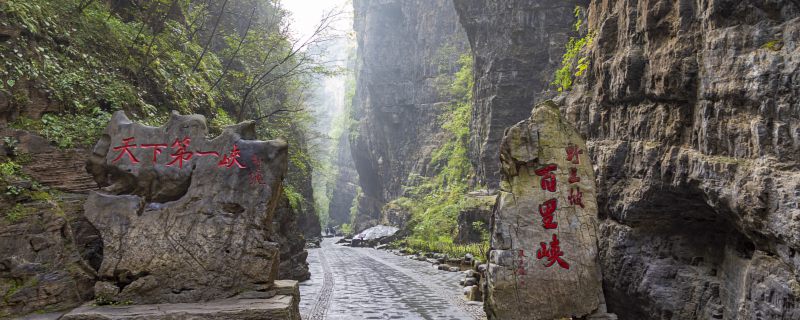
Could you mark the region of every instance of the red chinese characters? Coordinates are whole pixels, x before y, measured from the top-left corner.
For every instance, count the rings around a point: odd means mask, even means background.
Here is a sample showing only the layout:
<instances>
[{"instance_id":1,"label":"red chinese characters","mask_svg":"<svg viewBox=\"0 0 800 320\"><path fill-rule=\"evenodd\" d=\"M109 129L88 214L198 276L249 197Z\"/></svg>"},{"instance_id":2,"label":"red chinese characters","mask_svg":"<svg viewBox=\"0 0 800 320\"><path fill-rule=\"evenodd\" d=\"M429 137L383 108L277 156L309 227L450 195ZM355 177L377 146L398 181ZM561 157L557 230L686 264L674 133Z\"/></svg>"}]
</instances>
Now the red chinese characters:
<instances>
[{"instance_id":1,"label":"red chinese characters","mask_svg":"<svg viewBox=\"0 0 800 320\"><path fill-rule=\"evenodd\" d=\"M138 163L139 161L133 154L129 149L134 149L138 146L135 144L131 145L130 143L136 138L130 137L122 140L124 145L113 147L113 151L120 151L117 157L112 160L112 163L117 161L121 159L123 155L127 155L130 162L134 164Z\"/></svg>"},{"instance_id":2,"label":"red chinese characters","mask_svg":"<svg viewBox=\"0 0 800 320\"><path fill-rule=\"evenodd\" d=\"M112 150L118 152L117 156L112 160L112 163L119 161L123 156L127 156L132 165L139 163L139 159L137 159L132 151L134 149L152 149L152 163L158 162L158 157L164 149L171 148L174 152L169 155L173 159L165 165L171 167L176 165L181 168L195 156L199 157L212 156L219 158L221 153L214 151L200 151L198 150L190 151L191 138L187 137L175 139L171 146L165 143L147 144L133 144L135 137L130 137L122 140L122 144L118 146L113 147ZM246 168L236 159L240 157L240 151L235 143L230 154L226 154L217 166L230 168L235 165L239 168Z\"/></svg>"},{"instance_id":3,"label":"red chinese characters","mask_svg":"<svg viewBox=\"0 0 800 320\"><path fill-rule=\"evenodd\" d=\"M191 139L186 136L183 140L177 139L174 141L171 147L177 150L170 156L174 159L166 165L169 166L173 166L177 161L179 168L182 168L183 162L191 159L194 153L187 150L190 144Z\"/></svg>"},{"instance_id":4,"label":"red chinese characters","mask_svg":"<svg viewBox=\"0 0 800 320\"><path fill-rule=\"evenodd\" d=\"M161 149L167 148L167 144L143 144L139 147L143 149L153 148L153 153L152 162L156 162L157 161L157 157L162 151Z\"/></svg>"},{"instance_id":5,"label":"red chinese characters","mask_svg":"<svg viewBox=\"0 0 800 320\"><path fill-rule=\"evenodd\" d=\"M582 197L583 193L581 192L579 188L572 188L568 197L568 200L571 205L576 205L582 207L580 208L584 208L584 204L582 202Z\"/></svg>"},{"instance_id":6,"label":"red chinese characters","mask_svg":"<svg viewBox=\"0 0 800 320\"><path fill-rule=\"evenodd\" d=\"M539 212L542 217L543 227L546 229L556 229L558 225L557 222L554 222L554 217L555 211L557 207L557 199L550 199L539 206Z\"/></svg>"},{"instance_id":7,"label":"red chinese characters","mask_svg":"<svg viewBox=\"0 0 800 320\"><path fill-rule=\"evenodd\" d=\"M575 167L571 168L570 169L570 175L568 179L568 181L570 184L580 182L580 180L581 180L579 176L577 176L577 168L573 168Z\"/></svg>"},{"instance_id":8,"label":"red chinese characters","mask_svg":"<svg viewBox=\"0 0 800 320\"><path fill-rule=\"evenodd\" d=\"M557 164L551 164L535 170L535 175L542 177L540 183L542 189L552 192L556 192L556 177L553 171L557 170Z\"/></svg>"},{"instance_id":9,"label":"red chinese characters","mask_svg":"<svg viewBox=\"0 0 800 320\"><path fill-rule=\"evenodd\" d=\"M569 264L561 258L564 254L561 250L557 234L553 234L552 239L550 243L548 248L546 243L542 242L540 243L541 247L537 252L537 259L547 258L547 262L544 267L549 267L556 263L563 269L569 269Z\"/></svg>"},{"instance_id":10,"label":"red chinese characters","mask_svg":"<svg viewBox=\"0 0 800 320\"><path fill-rule=\"evenodd\" d=\"M518 254L517 267L515 271L515 274L519 276L524 275L526 275L526 271L524 267L524 258L528 258L527 257L522 249L518 249Z\"/></svg>"},{"instance_id":11,"label":"red chinese characters","mask_svg":"<svg viewBox=\"0 0 800 320\"><path fill-rule=\"evenodd\" d=\"M540 242L540 247L537 251L537 260L547 259L543 267L548 268L556 264L563 269L570 270L570 265L564 257L565 255L561 248L557 232L551 234L552 239L549 243ZM558 201L556 196L540 204L538 209L542 220L542 227L546 230L552 230L557 231L559 225L556 219L556 212L558 209ZM556 164L548 164L535 170L535 174L541 177L540 185L542 190L552 192L556 192L557 188L557 180L555 172L559 169ZM566 147L566 157L567 163L576 165L580 164L580 155L584 153L578 146L571 144ZM583 208L582 193L579 188L571 186L567 199L571 205ZM570 185L581 182L581 178L578 174L578 168L574 167L570 167L568 172L567 181Z\"/></svg>"},{"instance_id":12,"label":"red chinese characters","mask_svg":"<svg viewBox=\"0 0 800 320\"><path fill-rule=\"evenodd\" d=\"M231 168L235 164L239 168L247 168L239 162L238 159L240 156L240 151L235 143L230 154L225 154L218 164L219 167L224 167Z\"/></svg>"},{"instance_id":13,"label":"red chinese characters","mask_svg":"<svg viewBox=\"0 0 800 320\"><path fill-rule=\"evenodd\" d=\"M252 155L251 160L255 167L250 170L249 177L249 181L250 185L264 185L267 183L263 181L263 176L261 172L261 164L260 160L256 155Z\"/></svg>"},{"instance_id":14,"label":"red chinese characters","mask_svg":"<svg viewBox=\"0 0 800 320\"><path fill-rule=\"evenodd\" d=\"M580 164L580 156L583 152L583 151L573 144L571 144L566 147L567 158L567 162L568 160L574 164Z\"/></svg>"}]
</instances>

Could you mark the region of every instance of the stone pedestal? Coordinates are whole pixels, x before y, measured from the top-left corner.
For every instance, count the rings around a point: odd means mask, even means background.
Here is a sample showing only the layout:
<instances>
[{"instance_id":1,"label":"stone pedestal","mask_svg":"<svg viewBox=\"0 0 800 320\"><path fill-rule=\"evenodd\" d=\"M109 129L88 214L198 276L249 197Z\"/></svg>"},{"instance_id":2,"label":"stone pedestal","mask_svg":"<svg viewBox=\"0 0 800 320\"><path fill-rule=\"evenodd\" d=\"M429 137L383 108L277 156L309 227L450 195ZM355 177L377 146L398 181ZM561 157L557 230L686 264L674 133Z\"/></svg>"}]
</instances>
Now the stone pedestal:
<instances>
[{"instance_id":1,"label":"stone pedestal","mask_svg":"<svg viewBox=\"0 0 800 320\"><path fill-rule=\"evenodd\" d=\"M190 320L221 320L225 319L238 320L244 319L261 320L300 320L299 313L299 289L296 281L285 281L275 281L275 286L269 291L244 293L234 298L195 303L159 304L104 306L97 306L90 303L71 311L59 319L63 320Z\"/></svg>"}]
</instances>

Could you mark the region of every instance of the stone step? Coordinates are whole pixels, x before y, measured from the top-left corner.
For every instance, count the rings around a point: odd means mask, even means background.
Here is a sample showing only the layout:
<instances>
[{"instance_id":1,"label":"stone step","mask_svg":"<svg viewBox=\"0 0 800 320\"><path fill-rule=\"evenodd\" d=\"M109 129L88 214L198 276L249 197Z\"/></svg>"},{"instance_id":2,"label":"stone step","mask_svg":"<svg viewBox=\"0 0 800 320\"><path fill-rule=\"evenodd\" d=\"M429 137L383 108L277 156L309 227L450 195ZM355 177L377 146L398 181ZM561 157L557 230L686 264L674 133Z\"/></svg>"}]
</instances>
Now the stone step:
<instances>
[{"instance_id":1,"label":"stone step","mask_svg":"<svg viewBox=\"0 0 800 320\"><path fill-rule=\"evenodd\" d=\"M60 320L166 320L220 320L224 319L241 320L300 320L298 304L299 304L299 293L296 281L276 281L275 285L270 291L262 293L246 293L234 298L194 303L101 306L97 306L92 303L86 304L67 313Z\"/></svg>"}]
</instances>

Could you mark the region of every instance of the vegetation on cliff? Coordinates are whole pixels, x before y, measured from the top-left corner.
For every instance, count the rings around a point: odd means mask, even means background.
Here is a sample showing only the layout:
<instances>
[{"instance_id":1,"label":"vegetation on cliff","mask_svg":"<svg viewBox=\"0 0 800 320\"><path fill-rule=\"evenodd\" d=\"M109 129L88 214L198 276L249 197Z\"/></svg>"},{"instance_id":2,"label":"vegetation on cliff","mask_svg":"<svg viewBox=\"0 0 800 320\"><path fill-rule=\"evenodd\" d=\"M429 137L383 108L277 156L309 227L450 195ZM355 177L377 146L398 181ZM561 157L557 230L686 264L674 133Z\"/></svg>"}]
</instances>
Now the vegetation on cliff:
<instances>
[{"instance_id":1,"label":"vegetation on cliff","mask_svg":"<svg viewBox=\"0 0 800 320\"><path fill-rule=\"evenodd\" d=\"M457 230L457 219L459 212L480 205L480 200L466 196L471 188L470 181L474 172L468 157L469 124L472 108L472 94L474 85L472 56L464 53L459 60L459 71L455 73L447 89L449 94L456 98L447 108L440 118L444 131L449 135L441 146L433 152L430 162L436 173L430 177L416 175L409 178L410 184L405 187L405 195L390 202L386 207L398 207L411 213L409 224L410 236L403 244L417 250L428 250L435 247L445 251L469 252L470 248L450 245Z\"/></svg>"},{"instance_id":2,"label":"vegetation on cliff","mask_svg":"<svg viewBox=\"0 0 800 320\"><path fill-rule=\"evenodd\" d=\"M305 109L307 93L304 89L314 76L331 74L337 71L321 58L320 50L307 50L332 38L329 25L338 17L334 11L323 17L316 32L308 38L298 39L289 30L289 13L276 2L245 1L239 2L220 1L164 0L141 2L122 2L87 0L8 0L0 3L0 27L11 36L0 39L0 100L7 100L11 109L4 118L12 128L35 132L62 149L93 146L113 111L124 110L136 121L153 125L163 125L170 110L205 115L212 134L220 133L222 127L247 119L258 119L258 139L284 138L290 145L291 174L286 192L293 204L301 203L301 187L295 185L312 171L313 162L305 143L314 117Z\"/></svg>"},{"instance_id":3,"label":"vegetation on cliff","mask_svg":"<svg viewBox=\"0 0 800 320\"><path fill-rule=\"evenodd\" d=\"M584 33L583 37L571 37L566 45L566 49L562 59L562 65L555 73L555 78L551 84L557 88L558 92L562 92L571 90L575 78L583 76L589 66L590 57L586 55L585 48L591 45L594 40L595 34L592 30L586 30L583 18L583 11L581 7L576 7L574 13L576 20L574 27L575 31Z\"/></svg>"}]
</instances>

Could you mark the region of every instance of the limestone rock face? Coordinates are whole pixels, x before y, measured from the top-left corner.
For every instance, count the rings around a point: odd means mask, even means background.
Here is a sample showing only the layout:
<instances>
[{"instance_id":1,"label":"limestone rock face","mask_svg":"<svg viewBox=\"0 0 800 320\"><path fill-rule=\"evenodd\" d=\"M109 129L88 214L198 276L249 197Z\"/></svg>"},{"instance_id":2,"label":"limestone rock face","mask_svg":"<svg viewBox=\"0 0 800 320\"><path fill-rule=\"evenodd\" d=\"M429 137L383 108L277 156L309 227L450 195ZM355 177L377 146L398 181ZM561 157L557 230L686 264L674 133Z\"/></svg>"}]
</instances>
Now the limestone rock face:
<instances>
[{"instance_id":1,"label":"limestone rock face","mask_svg":"<svg viewBox=\"0 0 800 320\"><path fill-rule=\"evenodd\" d=\"M474 0L453 0L460 22L466 31L475 61L475 104L470 126L470 148L471 158L482 183L493 189L497 189L501 178L498 162L499 146L505 129L528 117L532 106L544 96L555 70L559 67L566 43L575 30L571 27L574 23L573 12L576 6L589 2L585 0L554 1L548 0L512 0L496 1Z\"/></svg>"},{"instance_id":2,"label":"limestone rock face","mask_svg":"<svg viewBox=\"0 0 800 320\"><path fill-rule=\"evenodd\" d=\"M4 204L0 212L4 213L0 219L0 289L0 318L25 314L43 310L59 310L77 306L92 297L96 263L96 254L102 255L102 247L96 231L80 215L85 195L65 194L43 201L32 201L21 205L28 214L14 222L6 220L5 213L12 209Z\"/></svg>"},{"instance_id":3,"label":"limestone rock face","mask_svg":"<svg viewBox=\"0 0 800 320\"><path fill-rule=\"evenodd\" d=\"M338 138L338 149L336 150L335 167L339 170L334 183L329 208L329 226L338 226L345 223L350 224L350 212L356 193L357 195L358 174L355 168L350 149L349 131L345 130Z\"/></svg>"},{"instance_id":4,"label":"limestone rock face","mask_svg":"<svg viewBox=\"0 0 800 320\"><path fill-rule=\"evenodd\" d=\"M98 273L102 281L95 286L98 299L139 304L173 302L194 302L228 297L245 290L270 288L278 271L278 245L271 241L271 221L280 194L281 182L287 168L287 145L280 141L255 141L253 123L243 123L225 128L221 136L208 140L203 116L184 116L173 113L168 122L160 127L150 127L130 122L122 112L116 112L102 138L95 146L87 167L104 191L91 192L85 204L85 216L102 233L104 257ZM193 152L190 157L180 151Z\"/></svg>"},{"instance_id":5,"label":"limestone rock face","mask_svg":"<svg viewBox=\"0 0 800 320\"><path fill-rule=\"evenodd\" d=\"M12 132L2 132L3 136L13 137L19 143L16 147L16 152L29 155L30 159L23 168L24 172L43 185L68 193L79 193L84 194L91 190L96 189L97 185L90 175L85 170L87 150L81 149L73 149L61 150L51 145L47 139L32 133L20 130L9 130Z\"/></svg>"},{"instance_id":6,"label":"limestone rock face","mask_svg":"<svg viewBox=\"0 0 800 320\"><path fill-rule=\"evenodd\" d=\"M21 170L29 177L4 176L0 189L6 192L0 198L0 298L0 318L12 317L45 310L61 310L77 306L92 297L95 273L102 259L102 241L98 232L83 216L83 204L87 195L79 192L96 188L96 182L84 171L86 151L79 149L59 150L42 137L22 130L0 129L0 136L8 137L0 149L2 161L15 161L21 165ZM8 192L7 186L15 189L17 194ZM34 181L50 189L38 187ZM13 140L12 146L6 143Z\"/></svg>"},{"instance_id":7,"label":"limestone rock face","mask_svg":"<svg viewBox=\"0 0 800 320\"><path fill-rule=\"evenodd\" d=\"M502 171L504 178L496 207L492 217L492 236L489 257L487 310L493 319L550 319L574 316L581 317L589 314L600 307L601 281L597 257L597 212L594 177L584 142L575 130L561 118L558 108L552 102L548 101L534 108L532 117L508 128L501 146Z\"/></svg>"},{"instance_id":8,"label":"limestone rock face","mask_svg":"<svg viewBox=\"0 0 800 320\"><path fill-rule=\"evenodd\" d=\"M607 308L623 319L792 319L800 317L800 263L798 257L798 162L800 158L799 47L800 8L796 1L715 0L698 2L659 0L637 1L589 1L587 27L597 35L589 49L589 68L559 104L562 113L587 141L588 154L595 165L599 219L599 255ZM487 101L503 102L516 100L522 94L511 90L485 90L481 88L513 84L511 74L527 64L525 58L506 65L521 53L563 46L567 41L515 41L502 35L515 33L524 23L525 12L547 20L556 3L537 1L481 1L455 0L456 7L476 54L476 72L490 65L509 72L494 78L476 75L477 108ZM544 29L569 27L575 20L565 14L562 19L540 24ZM495 109L479 109L474 120L496 115ZM492 15L488 9L507 10L517 15ZM561 55L555 55L538 69L557 64ZM538 78L527 81L553 80L552 70ZM539 99L525 99L523 106Z\"/></svg>"},{"instance_id":9,"label":"limestone rock face","mask_svg":"<svg viewBox=\"0 0 800 320\"><path fill-rule=\"evenodd\" d=\"M297 219L300 214L299 209L293 209L285 195L281 195L280 199L273 218L273 228L274 236L273 240L279 243L280 251L280 262L278 276L279 279L290 279L299 281L308 280L310 276L307 259L308 253L305 248L306 242L297 223Z\"/></svg>"},{"instance_id":10,"label":"limestone rock face","mask_svg":"<svg viewBox=\"0 0 800 320\"><path fill-rule=\"evenodd\" d=\"M468 45L452 3L448 0L354 0L354 28L358 44L358 71L355 96L353 100L354 118L359 121L358 134L351 142L351 149L362 192L357 200L358 210L353 228L358 232L378 224L383 220L381 209L387 202L403 195L403 185L410 185L408 177L415 174L425 176L432 170L428 166L433 152L445 138L439 118L453 98L447 92L446 87L459 67L457 62L461 54L468 54Z\"/></svg>"},{"instance_id":11,"label":"limestone rock face","mask_svg":"<svg viewBox=\"0 0 800 320\"><path fill-rule=\"evenodd\" d=\"M597 34L589 53L590 67L563 102L562 113L587 137L589 152L596 166L598 204L603 221L600 230L600 258L608 307L623 319L800 319L800 207L800 79L800 8L796 1L651 1L591 1L588 28Z\"/></svg>"}]
</instances>

